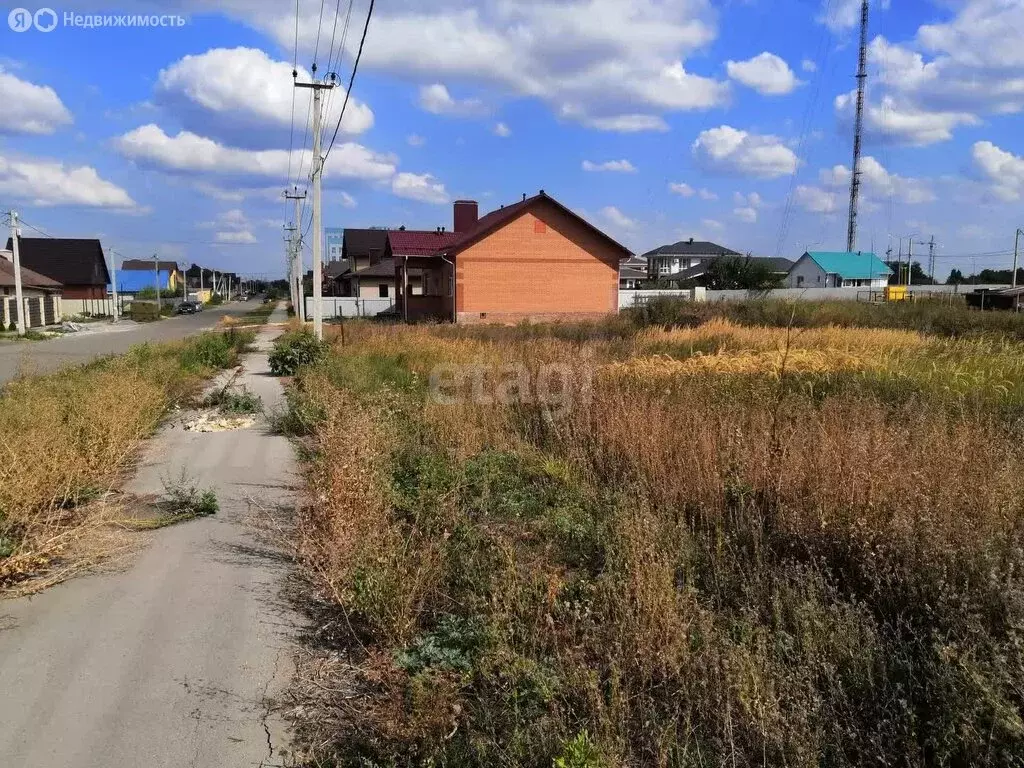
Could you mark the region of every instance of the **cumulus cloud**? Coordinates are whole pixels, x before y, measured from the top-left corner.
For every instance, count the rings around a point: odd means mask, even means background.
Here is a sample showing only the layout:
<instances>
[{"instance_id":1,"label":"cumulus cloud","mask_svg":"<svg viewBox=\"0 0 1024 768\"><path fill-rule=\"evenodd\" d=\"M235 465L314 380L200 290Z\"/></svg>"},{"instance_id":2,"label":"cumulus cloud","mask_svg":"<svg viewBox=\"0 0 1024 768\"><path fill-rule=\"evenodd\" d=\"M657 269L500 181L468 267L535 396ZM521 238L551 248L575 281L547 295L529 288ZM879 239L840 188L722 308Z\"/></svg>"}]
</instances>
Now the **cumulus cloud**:
<instances>
[{"instance_id":1,"label":"cumulus cloud","mask_svg":"<svg viewBox=\"0 0 1024 768\"><path fill-rule=\"evenodd\" d=\"M238 146L260 148L285 145L291 129L293 97L295 119L301 128L310 109L311 89L294 89L291 62L274 60L263 51L255 48L214 48L202 54L185 56L159 73L156 86L156 101L180 118L186 129L221 139ZM355 135L366 131L374 125L374 114L366 104L354 97L349 99L340 129L340 134ZM325 100L324 126L336 126L344 99L344 88L339 84ZM299 82L310 82L311 74L301 66L297 69Z\"/></svg>"},{"instance_id":2,"label":"cumulus cloud","mask_svg":"<svg viewBox=\"0 0 1024 768\"><path fill-rule=\"evenodd\" d=\"M858 26L860 22L861 0L822 0L822 9L817 20L832 31L838 33L844 32ZM888 10L891 4L890 0L872 0L871 4L875 9Z\"/></svg>"},{"instance_id":3,"label":"cumulus cloud","mask_svg":"<svg viewBox=\"0 0 1024 768\"><path fill-rule=\"evenodd\" d=\"M961 125L975 125L981 122L975 115L965 112L943 111L929 111L915 106L908 102L898 102L893 96L885 95L876 103L866 105L864 115L865 135L869 141L900 143L923 146L951 139L955 128ZM844 123L852 123L855 111L855 91L837 96L835 100L836 113Z\"/></svg>"},{"instance_id":4,"label":"cumulus cloud","mask_svg":"<svg viewBox=\"0 0 1024 768\"><path fill-rule=\"evenodd\" d=\"M872 156L863 156L861 163L861 200L869 204L892 200L904 204L913 205L933 202L938 198L928 180L902 176L889 171ZM846 204L851 178L851 170L843 165L836 165L829 169L822 169L819 173L820 186L800 185L794 192L794 202L807 211L817 213L833 213Z\"/></svg>"},{"instance_id":5,"label":"cumulus cloud","mask_svg":"<svg viewBox=\"0 0 1024 768\"><path fill-rule=\"evenodd\" d=\"M417 148L424 146L426 143L426 139L418 134L411 134L407 137L406 141L409 146Z\"/></svg>"},{"instance_id":6,"label":"cumulus cloud","mask_svg":"<svg viewBox=\"0 0 1024 768\"><path fill-rule=\"evenodd\" d=\"M506 138L511 135L511 130L506 124L502 122L498 122L493 129L494 134L499 137Z\"/></svg>"},{"instance_id":7,"label":"cumulus cloud","mask_svg":"<svg viewBox=\"0 0 1024 768\"><path fill-rule=\"evenodd\" d=\"M226 146L212 139L186 131L170 136L155 124L147 124L127 133L115 140L115 145L121 153L141 166L173 173L210 175L257 181L287 178L289 168L297 168L302 160L308 168L309 152L293 150L290 166L288 150L249 150ZM327 161L323 176L325 185L339 179L388 180L396 173L394 156L378 154L357 143L347 142L335 145Z\"/></svg>"},{"instance_id":8,"label":"cumulus cloud","mask_svg":"<svg viewBox=\"0 0 1024 768\"><path fill-rule=\"evenodd\" d=\"M798 185L794 191L794 203L805 210L813 213L832 214L838 210L839 202L839 196L836 192L809 185Z\"/></svg>"},{"instance_id":9,"label":"cumulus cloud","mask_svg":"<svg viewBox=\"0 0 1024 768\"><path fill-rule=\"evenodd\" d=\"M800 83L787 63L778 56L766 51L746 61L727 61L726 66L727 73L730 78L764 95L784 95L792 92Z\"/></svg>"},{"instance_id":10,"label":"cumulus cloud","mask_svg":"<svg viewBox=\"0 0 1024 768\"><path fill-rule=\"evenodd\" d=\"M681 196L685 198L693 197L697 193L695 189L688 184L680 182L670 182L668 186L670 192Z\"/></svg>"},{"instance_id":11,"label":"cumulus cloud","mask_svg":"<svg viewBox=\"0 0 1024 768\"><path fill-rule=\"evenodd\" d=\"M733 196L734 203L737 207L733 211L734 216L741 221L747 223L755 223L758 219L758 213L763 202L761 196L756 192L745 194L736 191Z\"/></svg>"},{"instance_id":12,"label":"cumulus cloud","mask_svg":"<svg viewBox=\"0 0 1024 768\"><path fill-rule=\"evenodd\" d=\"M803 71L808 73L812 73L816 72L818 68L816 63L812 60L808 59L803 59L801 63L801 67Z\"/></svg>"},{"instance_id":13,"label":"cumulus cloud","mask_svg":"<svg viewBox=\"0 0 1024 768\"><path fill-rule=\"evenodd\" d=\"M479 0L471 5L400 3L388 4L373 16L373 42L364 53L363 66L430 83L483 83L489 90L544 101L554 112L602 130L639 130L664 130L652 117L663 112L709 109L728 101L728 83L687 71L686 59L707 47L716 37L715 10L703 0L681 2L601 0ZM259 28L271 33L281 45L291 48L295 30L294 10L262 1L254 6L234 1L237 13ZM300 47L313 50L319 9L307 8L299 19ZM623 116L645 114L644 121Z\"/></svg>"},{"instance_id":14,"label":"cumulus cloud","mask_svg":"<svg viewBox=\"0 0 1024 768\"><path fill-rule=\"evenodd\" d=\"M0 66L0 130L0 135L51 135L59 128L72 123L72 116L52 87L34 84L18 78Z\"/></svg>"},{"instance_id":15,"label":"cumulus cloud","mask_svg":"<svg viewBox=\"0 0 1024 768\"><path fill-rule=\"evenodd\" d=\"M775 178L793 173L798 166L797 155L777 137L769 135L757 135L726 125L720 127L702 131L692 145L692 152L696 160L706 169L713 172L763 178Z\"/></svg>"},{"instance_id":16,"label":"cumulus cloud","mask_svg":"<svg viewBox=\"0 0 1024 768\"><path fill-rule=\"evenodd\" d=\"M990 183L993 193L1003 201L1010 202L1020 200L1024 192L1024 158L1002 149L990 141L979 141L972 146L972 159L976 170Z\"/></svg>"},{"instance_id":17,"label":"cumulus cloud","mask_svg":"<svg viewBox=\"0 0 1024 768\"><path fill-rule=\"evenodd\" d=\"M614 227L625 230L630 230L634 229L638 226L638 222L622 213L616 206L606 206L600 210L600 216L609 224Z\"/></svg>"},{"instance_id":18,"label":"cumulus cloud","mask_svg":"<svg viewBox=\"0 0 1024 768\"><path fill-rule=\"evenodd\" d=\"M341 191L339 194L342 207L347 208L354 208L357 206L357 202L355 198L347 192Z\"/></svg>"},{"instance_id":19,"label":"cumulus cloud","mask_svg":"<svg viewBox=\"0 0 1024 768\"><path fill-rule=\"evenodd\" d=\"M450 198L443 183L438 182L431 174L416 174L403 172L396 174L391 183L392 191L396 196L421 202L436 204L444 204L449 202Z\"/></svg>"},{"instance_id":20,"label":"cumulus cloud","mask_svg":"<svg viewBox=\"0 0 1024 768\"><path fill-rule=\"evenodd\" d=\"M584 160L581 166L583 171L592 172L607 172L630 173L635 173L637 170L630 161L623 159L622 160L608 161L601 163L595 163L588 160Z\"/></svg>"},{"instance_id":21,"label":"cumulus cloud","mask_svg":"<svg viewBox=\"0 0 1024 768\"><path fill-rule=\"evenodd\" d=\"M733 212L736 218L745 223L755 223L758 218L758 213L756 209L748 206L749 207L737 207Z\"/></svg>"},{"instance_id":22,"label":"cumulus cloud","mask_svg":"<svg viewBox=\"0 0 1024 768\"><path fill-rule=\"evenodd\" d=\"M701 188L698 192L698 194L702 200L709 201L718 201L718 195L712 191L705 188Z\"/></svg>"},{"instance_id":23,"label":"cumulus cloud","mask_svg":"<svg viewBox=\"0 0 1024 768\"><path fill-rule=\"evenodd\" d=\"M471 117L480 116L487 113L487 107L478 99L456 99L452 97L445 85L439 83L420 87L418 103L422 109L433 114L463 117Z\"/></svg>"},{"instance_id":24,"label":"cumulus cloud","mask_svg":"<svg viewBox=\"0 0 1024 768\"><path fill-rule=\"evenodd\" d=\"M137 211L137 204L124 189L100 177L95 169L86 165L77 166L54 160L15 157L0 155L0 192L3 196L27 202L35 206L80 206L128 211Z\"/></svg>"}]
</instances>

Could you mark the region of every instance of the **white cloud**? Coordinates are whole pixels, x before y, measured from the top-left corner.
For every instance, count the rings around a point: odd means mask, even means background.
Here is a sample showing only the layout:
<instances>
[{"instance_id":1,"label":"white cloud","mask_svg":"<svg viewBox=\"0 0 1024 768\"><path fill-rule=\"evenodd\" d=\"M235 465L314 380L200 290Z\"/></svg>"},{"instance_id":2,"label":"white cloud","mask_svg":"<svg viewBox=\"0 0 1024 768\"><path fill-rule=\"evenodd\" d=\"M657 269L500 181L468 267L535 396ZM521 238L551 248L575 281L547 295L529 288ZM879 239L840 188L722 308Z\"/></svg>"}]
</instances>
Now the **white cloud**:
<instances>
[{"instance_id":1,"label":"white cloud","mask_svg":"<svg viewBox=\"0 0 1024 768\"><path fill-rule=\"evenodd\" d=\"M686 71L686 57L707 47L716 38L715 11L707 0L633 0L477 0L472 4L444 2L437 4L403 2L386 4L373 18L372 41L363 55L363 66L430 83L482 83L489 91L538 99L549 105L554 113L579 121L608 120L609 130L620 130L631 121L612 120L623 115L702 109L718 106L728 100L729 84ZM295 12L280 4L260 3L258 11L236 0L237 13L290 49L295 31ZM302 48L313 51L319 9L307 8L299 21Z\"/></svg>"},{"instance_id":2,"label":"white cloud","mask_svg":"<svg viewBox=\"0 0 1024 768\"><path fill-rule=\"evenodd\" d=\"M715 219L705 218L700 221L704 227L713 230L723 230L723 224Z\"/></svg>"},{"instance_id":3,"label":"white cloud","mask_svg":"<svg viewBox=\"0 0 1024 768\"><path fill-rule=\"evenodd\" d=\"M347 208L354 208L357 206L357 202L355 198L347 192L341 191L340 193L341 203L342 207Z\"/></svg>"},{"instance_id":4,"label":"white cloud","mask_svg":"<svg viewBox=\"0 0 1024 768\"><path fill-rule=\"evenodd\" d=\"M138 212L135 202L124 189L109 181L102 179L94 168L87 166L73 166L60 161L29 158L17 158L0 155L0 192L3 196L25 201L36 206L81 206Z\"/></svg>"},{"instance_id":5,"label":"white cloud","mask_svg":"<svg viewBox=\"0 0 1024 768\"><path fill-rule=\"evenodd\" d=\"M466 99L458 100L453 98L445 85L439 83L420 87L418 103L422 109L433 114L463 117L471 117L480 116L487 113L487 108L479 99Z\"/></svg>"},{"instance_id":6,"label":"white cloud","mask_svg":"<svg viewBox=\"0 0 1024 768\"><path fill-rule=\"evenodd\" d=\"M409 146L417 148L424 146L426 143L426 139L418 134L411 134L407 137L406 141Z\"/></svg>"},{"instance_id":7,"label":"white cloud","mask_svg":"<svg viewBox=\"0 0 1024 768\"><path fill-rule=\"evenodd\" d=\"M758 214L757 210L751 207L740 207L733 210L733 212L737 219L746 223L755 223L758 218Z\"/></svg>"},{"instance_id":8,"label":"white cloud","mask_svg":"<svg viewBox=\"0 0 1024 768\"><path fill-rule=\"evenodd\" d=\"M427 203L438 204L445 204L451 200L443 184L436 181L431 174L416 174L404 172L396 174L391 184L392 191L396 196Z\"/></svg>"},{"instance_id":9,"label":"white cloud","mask_svg":"<svg viewBox=\"0 0 1024 768\"><path fill-rule=\"evenodd\" d=\"M761 207L762 203L762 197L756 192L745 194L736 191L733 196L733 200L735 205L743 207L748 207L756 209Z\"/></svg>"},{"instance_id":10,"label":"white cloud","mask_svg":"<svg viewBox=\"0 0 1024 768\"><path fill-rule=\"evenodd\" d=\"M43 135L53 134L57 129L73 122L71 114L51 87L37 85L20 79L0 66L0 129L0 134Z\"/></svg>"},{"instance_id":11,"label":"white cloud","mask_svg":"<svg viewBox=\"0 0 1024 768\"><path fill-rule=\"evenodd\" d=\"M701 188L698 192L699 197L703 200L708 201L716 201L719 199L717 194L712 191L705 188Z\"/></svg>"},{"instance_id":12,"label":"white cloud","mask_svg":"<svg viewBox=\"0 0 1024 768\"><path fill-rule=\"evenodd\" d=\"M890 172L872 156L863 156L861 163L861 201L869 206L889 200L910 205L934 202L938 198L928 180L902 176ZM851 170L843 165L837 165L829 169L822 169L819 174L820 186L801 185L794 190L794 202L803 209L813 213L834 213L846 205L851 178Z\"/></svg>"},{"instance_id":13,"label":"white cloud","mask_svg":"<svg viewBox=\"0 0 1024 768\"><path fill-rule=\"evenodd\" d=\"M899 202L909 204L921 204L935 201L936 195L928 182L920 179L900 176L889 172L873 156L864 156L861 160L861 187L863 194L876 200L893 199ZM820 176L822 182L825 186L841 189L849 187L851 178L850 169L843 165L837 165L830 169L821 171Z\"/></svg>"},{"instance_id":14,"label":"white cloud","mask_svg":"<svg viewBox=\"0 0 1024 768\"><path fill-rule=\"evenodd\" d=\"M621 160L609 161L601 163L596 163L586 160L582 162L582 170L589 172L607 172L634 173L638 170L627 160Z\"/></svg>"},{"instance_id":15,"label":"white cloud","mask_svg":"<svg viewBox=\"0 0 1024 768\"><path fill-rule=\"evenodd\" d=\"M186 56L159 73L156 88L157 101L180 117L186 129L226 140L239 146L256 147L283 145L291 131L293 97L295 120L301 129L310 110L311 89L294 89L291 63L274 60L263 51L255 48L214 48L202 54ZM365 132L374 125L374 112L365 104L354 97L349 99L339 133L353 135ZM324 124L332 134L345 97L344 88L339 84L325 100ZM310 82L311 74L302 67L298 67L298 82Z\"/></svg>"},{"instance_id":16,"label":"white cloud","mask_svg":"<svg viewBox=\"0 0 1024 768\"><path fill-rule=\"evenodd\" d=\"M258 242L255 237L249 230L239 230L237 231L220 231L215 233L215 242L225 244L252 244Z\"/></svg>"},{"instance_id":17,"label":"white cloud","mask_svg":"<svg viewBox=\"0 0 1024 768\"><path fill-rule=\"evenodd\" d=\"M633 133L651 131L665 132L669 130L668 124L660 117L655 115L635 114L625 114L609 117L582 117L578 120L584 125L597 130L622 133Z\"/></svg>"},{"instance_id":18,"label":"white cloud","mask_svg":"<svg viewBox=\"0 0 1024 768\"><path fill-rule=\"evenodd\" d=\"M174 173L191 174L205 174L248 179L286 179L289 169L289 154L287 150L248 150L225 146L211 139L185 131L171 137L155 124L147 124L127 133L115 140L115 145L124 156L143 166ZM376 153L359 144L348 142L335 145L327 161L323 176L325 185L337 179L388 180L396 173L395 157ZM309 152L293 150L291 168L296 170L301 159L309 167Z\"/></svg>"},{"instance_id":19,"label":"white cloud","mask_svg":"<svg viewBox=\"0 0 1024 768\"><path fill-rule=\"evenodd\" d=\"M498 122L493 129L494 134L500 137L505 138L511 136L511 130L506 124L502 122Z\"/></svg>"},{"instance_id":20,"label":"white cloud","mask_svg":"<svg viewBox=\"0 0 1024 768\"><path fill-rule=\"evenodd\" d=\"M1024 193L1024 158L1002 149L989 141L979 141L972 146L972 159L975 167L986 180L991 183L992 192L1001 200L1008 202L1019 201Z\"/></svg>"},{"instance_id":21,"label":"white cloud","mask_svg":"<svg viewBox=\"0 0 1024 768\"><path fill-rule=\"evenodd\" d=\"M775 178L793 173L797 169L798 161L796 154L776 136L752 134L723 124L717 128L702 131L691 147L697 161L709 171L762 178Z\"/></svg>"},{"instance_id":22,"label":"white cloud","mask_svg":"<svg viewBox=\"0 0 1024 768\"><path fill-rule=\"evenodd\" d=\"M606 206L600 210L600 216L612 226L625 230L631 230L636 228L639 224L634 220L627 216L614 206Z\"/></svg>"},{"instance_id":23,"label":"white cloud","mask_svg":"<svg viewBox=\"0 0 1024 768\"><path fill-rule=\"evenodd\" d=\"M696 193L696 189L685 183L670 182L668 186L670 192L677 194L685 198L693 197Z\"/></svg>"},{"instance_id":24,"label":"white cloud","mask_svg":"<svg viewBox=\"0 0 1024 768\"><path fill-rule=\"evenodd\" d=\"M766 51L746 61L726 61L727 74L730 78L764 95L784 95L792 92L800 83L787 63L778 56Z\"/></svg>"},{"instance_id":25,"label":"white cloud","mask_svg":"<svg viewBox=\"0 0 1024 768\"><path fill-rule=\"evenodd\" d=\"M971 113L948 111L927 111L914 106L908 102L900 104L894 97L886 95L878 103L865 105L864 118L865 133L868 139L874 141L904 143L917 146L923 146L951 139L955 128L961 125L976 125L981 121ZM835 108L840 120L852 124L855 110L855 91L835 97Z\"/></svg>"},{"instance_id":26,"label":"white cloud","mask_svg":"<svg viewBox=\"0 0 1024 768\"><path fill-rule=\"evenodd\" d=\"M814 186L798 185L794 192L794 203L808 212L830 214L838 211L839 197L837 193Z\"/></svg>"},{"instance_id":27,"label":"white cloud","mask_svg":"<svg viewBox=\"0 0 1024 768\"><path fill-rule=\"evenodd\" d=\"M812 60L808 59L803 59L801 63L801 67L803 71L808 73L812 73L816 72L818 68L816 63Z\"/></svg>"},{"instance_id":28,"label":"white cloud","mask_svg":"<svg viewBox=\"0 0 1024 768\"><path fill-rule=\"evenodd\" d=\"M862 0L822 0L822 10L817 20L828 27L832 32L839 33L859 26ZM877 9L888 10L890 6L890 0L872 0L871 5Z\"/></svg>"}]
</instances>

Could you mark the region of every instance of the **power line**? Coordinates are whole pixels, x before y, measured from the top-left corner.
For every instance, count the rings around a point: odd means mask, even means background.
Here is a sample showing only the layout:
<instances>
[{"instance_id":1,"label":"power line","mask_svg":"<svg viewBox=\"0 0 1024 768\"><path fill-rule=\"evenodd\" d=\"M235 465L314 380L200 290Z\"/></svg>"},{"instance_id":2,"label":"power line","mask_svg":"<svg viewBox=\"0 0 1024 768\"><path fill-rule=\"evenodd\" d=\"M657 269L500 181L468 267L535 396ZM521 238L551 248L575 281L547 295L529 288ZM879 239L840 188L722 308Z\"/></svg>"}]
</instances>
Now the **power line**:
<instances>
[{"instance_id":1,"label":"power line","mask_svg":"<svg viewBox=\"0 0 1024 768\"><path fill-rule=\"evenodd\" d=\"M354 61L352 73L346 91L345 97L331 141L324 155L323 163L324 166L337 137L343 117L350 99L353 86L363 51L367 34L375 3L375 0L370 0L370 2L359 46L356 57Z\"/></svg>"}]
</instances>

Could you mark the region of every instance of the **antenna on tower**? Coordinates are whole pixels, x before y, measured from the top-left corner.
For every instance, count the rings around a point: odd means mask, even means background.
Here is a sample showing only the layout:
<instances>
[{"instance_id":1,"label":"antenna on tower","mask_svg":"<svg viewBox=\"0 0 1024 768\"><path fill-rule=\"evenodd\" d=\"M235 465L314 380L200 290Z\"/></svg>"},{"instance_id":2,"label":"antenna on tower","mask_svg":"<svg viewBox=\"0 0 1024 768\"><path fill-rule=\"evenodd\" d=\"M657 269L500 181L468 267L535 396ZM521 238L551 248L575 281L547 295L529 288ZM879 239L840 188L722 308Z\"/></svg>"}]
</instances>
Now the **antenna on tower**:
<instances>
[{"instance_id":1,"label":"antenna on tower","mask_svg":"<svg viewBox=\"0 0 1024 768\"><path fill-rule=\"evenodd\" d=\"M866 68L869 9L868 0L862 0L860 34L859 59L857 77L857 92L854 139L854 145L847 238L847 251L851 252L855 249L857 229L858 204L861 172L860 168L864 102L867 73Z\"/></svg>"}]
</instances>

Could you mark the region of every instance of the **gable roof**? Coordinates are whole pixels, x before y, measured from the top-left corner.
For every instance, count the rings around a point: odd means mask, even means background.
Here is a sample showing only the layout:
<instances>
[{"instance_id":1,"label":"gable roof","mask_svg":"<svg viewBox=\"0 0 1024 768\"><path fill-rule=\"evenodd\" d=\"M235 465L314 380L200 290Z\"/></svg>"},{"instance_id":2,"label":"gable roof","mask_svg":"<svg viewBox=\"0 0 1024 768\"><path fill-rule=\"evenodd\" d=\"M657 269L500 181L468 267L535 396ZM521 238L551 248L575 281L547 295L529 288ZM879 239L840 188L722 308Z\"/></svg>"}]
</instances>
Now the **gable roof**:
<instances>
[{"instance_id":1,"label":"gable roof","mask_svg":"<svg viewBox=\"0 0 1024 768\"><path fill-rule=\"evenodd\" d=\"M140 259L126 259L122 264L121 271L154 271L154 263L152 260ZM156 268L161 271L173 272L179 270L177 263L173 261L161 261L156 262Z\"/></svg>"},{"instance_id":2,"label":"gable roof","mask_svg":"<svg viewBox=\"0 0 1024 768\"><path fill-rule=\"evenodd\" d=\"M22 266L67 286L107 286L110 280L101 245L99 239L33 238L19 237L19 258ZM12 242L8 237L6 250L11 250Z\"/></svg>"},{"instance_id":3,"label":"gable roof","mask_svg":"<svg viewBox=\"0 0 1024 768\"><path fill-rule=\"evenodd\" d=\"M691 239L687 241L680 241L673 244L663 245L644 254L643 258L665 255L679 255L696 256L713 254L720 255L742 255L737 252L725 247L709 241L696 241Z\"/></svg>"},{"instance_id":4,"label":"gable roof","mask_svg":"<svg viewBox=\"0 0 1024 768\"><path fill-rule=\"evenodd\" d=\"M347 274L345 278L384 277L389 277L394 278L396 273L396 261L393 257L381 261L375 264Z\"/></svg>"},{"instance_id":5,"label":"gable roof","mask_svg":"<svg viewBox=\"0 0 1024 768\"><path fill-rule=\"evenodd\" d=\"M21 266L21 277L23 288L61 289L61 283ZM4 258L0 257L0 286L7 287L15 287L15 272L13 263Z\"/></svg>"},{"instance_id":6,"label":"gable roof","mask_svg":"<svg viewBox=\"0 0 1024 768\"><path fill-rule=\"evenodd\" d=\"M351 271L351 263L347 260L344 259L340 260L332 260L323 265L323 276L325 280L333 280Z\"/></svg>"},{"instance_id":7,"label":"gable roof","mask_svg":"<svg viewBox=\"0 0 1024 768\"><path fill-rule=\"evenodd\" d=\"M873 252L835 252L815 251L803 254L816 263L826 274L836 274L845 279L869 279L887 277L892 274L891 268Z\"/></svg>"},{"instance_id":8,"label":"gable roof","mask_svg":"<svg viewBox=\"0 0 1024 768\"><path fill-rule=\"evenodd\" d=\"M648 279L648 272L644 269L638 269L624 265L620 265L619 274L620 279L635 279L644 280Z\"/></svg>"},{"instance_id":9,"label":"gable roof","mask_svg":"<svg viewBox=\"0 0 1024 768\"><path fill-rule=\"evenodd\" d=\"M613 246L622 252L622 258L632 257L632 252L592 224L541 190L539 194L508 206L493 211L480 218L475 225L461 235L457 241L445 248L441 249L444 253L454 254L466 248L507 223L538 203L546 202L552 205L562 213L582 224Z\"/></svg>"},{"instance_id":10,"label":"gable roof","mask_svg":"<svg viewBox=\"0 0 1024 768\"><path fill-rule=\"evenodd\" d=\"M458 242L462 238L462 233L431 231L403 230L392 230L387 233L391 252L395 256L429 256L435 254L438 250L446 248Z\"/></svg>"},{"instance_id":11,"label":"gable roof","mask_svg":"<svg viewBox=\"0 0 1024 768\"><path fill-rule=\"evenodd\" d=\"M373 252L383 253L388 239L388 231L384 229L358 229L346 228L343 232L343 238L342 257L351 260L357 257L367 257Z\"/></svg>"}]
</instances>

